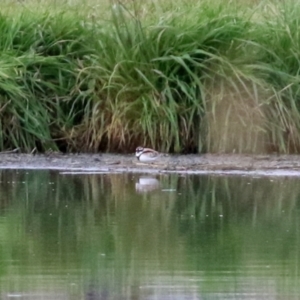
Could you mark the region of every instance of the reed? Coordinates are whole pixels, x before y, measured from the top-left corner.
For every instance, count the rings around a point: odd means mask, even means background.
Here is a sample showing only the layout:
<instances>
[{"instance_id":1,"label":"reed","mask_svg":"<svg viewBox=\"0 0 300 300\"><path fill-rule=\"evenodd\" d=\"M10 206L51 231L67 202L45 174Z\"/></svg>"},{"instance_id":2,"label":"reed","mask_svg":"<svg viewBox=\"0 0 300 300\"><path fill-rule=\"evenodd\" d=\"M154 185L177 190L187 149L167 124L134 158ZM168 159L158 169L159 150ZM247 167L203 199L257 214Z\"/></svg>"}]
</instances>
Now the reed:
<instances>
[{"instance_id":1,"label":"reed","mask_svg":"<svg viewBox=\"0 0 300 300\"><path fill-rule=\"evenodd\" d=\"M46 5L37 0L29 0L21 3L17 2L12 5L5 1L1 5L3 9L0 18L0 61L0 150L18 147L27 152L37 148L40 152L50 149L70 152L131 151L139 144L151 146L161 151L176 152L243 152L252 153L279 152L283 153L298 152L300 148L299 83L299 71L300 43L298 28L300 8L291 0L283 2L263 1L258 3L243 1L228 2L220 1L182 2L166 1L162 4L155 1L109 2L104 0L100 4L92 0L60 2L52 0Z\"/></svg>"}]
</instances>

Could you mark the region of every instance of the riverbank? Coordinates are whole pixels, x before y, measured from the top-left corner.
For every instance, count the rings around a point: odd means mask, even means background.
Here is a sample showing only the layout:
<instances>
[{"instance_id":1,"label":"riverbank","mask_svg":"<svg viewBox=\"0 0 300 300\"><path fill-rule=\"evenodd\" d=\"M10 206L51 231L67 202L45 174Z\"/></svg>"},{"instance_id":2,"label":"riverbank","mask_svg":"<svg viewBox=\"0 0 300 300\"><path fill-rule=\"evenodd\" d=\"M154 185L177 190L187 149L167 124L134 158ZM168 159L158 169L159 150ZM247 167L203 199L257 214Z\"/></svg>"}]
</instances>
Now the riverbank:
<instances>
[{"instance_id":1,"label":"riverbank","mask_svg":"<svg viewBox=\"0 0 300 300\"><path fill-rule=\"evenodd\" d=\"M124 172L145 173L153 174L162 173L204 174L234 174L267 175L300 176L300 156L294 155L254 155L224 154L186 155L168 155L162 156L160 160L152 164L142 164L137 161L134 155L102 154L68 154L52 153L47 155L17 154L0 154L0 169L44 169L57 170L75 173L79 172L98 173Z\"/></svg>"}]
</instances>

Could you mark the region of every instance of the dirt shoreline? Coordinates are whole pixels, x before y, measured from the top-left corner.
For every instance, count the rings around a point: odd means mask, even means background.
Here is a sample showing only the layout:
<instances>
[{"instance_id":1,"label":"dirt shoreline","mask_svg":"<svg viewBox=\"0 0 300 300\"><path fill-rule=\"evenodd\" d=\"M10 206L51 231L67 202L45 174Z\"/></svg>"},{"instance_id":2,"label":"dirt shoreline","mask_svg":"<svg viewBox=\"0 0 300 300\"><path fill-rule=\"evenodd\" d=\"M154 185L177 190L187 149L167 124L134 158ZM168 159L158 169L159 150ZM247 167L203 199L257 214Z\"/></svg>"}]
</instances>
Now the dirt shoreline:
<instances>
[{"instance_id":1,"label":"dirt shoreline","mask_svg":"<svg viewBox=\"0 0 300 300\"><path fill-rule=\"evenodd\" d=\"M300 155L250 155L228 154L183 155L164 155L156 162L152 164L142 164L138 162L134 155L102 154L66 154L54 153L42 155L8 153L0 153L0 169L41 169L62 170L74 172L92 172L96 173L119 172L150 173L181 173L204 174L216 173L219 174L250 174L296 176L300 176Z\"/></svg>"}]
</instances>

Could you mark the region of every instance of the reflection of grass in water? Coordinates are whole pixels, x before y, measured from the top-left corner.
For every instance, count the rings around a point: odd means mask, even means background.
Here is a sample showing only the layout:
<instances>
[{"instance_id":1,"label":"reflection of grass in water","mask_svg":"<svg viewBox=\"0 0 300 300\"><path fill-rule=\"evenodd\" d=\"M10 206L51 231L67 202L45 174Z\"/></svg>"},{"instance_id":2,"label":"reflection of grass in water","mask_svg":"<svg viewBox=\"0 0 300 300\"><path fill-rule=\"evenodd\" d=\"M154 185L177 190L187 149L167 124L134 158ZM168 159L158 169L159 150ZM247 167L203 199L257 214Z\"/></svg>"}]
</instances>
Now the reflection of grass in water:
<instances>
[{"instance_id":1,"label":"reflection of grass in water","mask_svg":"<svg viewBox=\"0 0 300 300\"><path fill-rule=\"evenodd\" d=\"M275 178L259 178L212 176L190 176L185 178L183 183L179 181L177 185L188 186L189 196L185 201L178 201L179 211L183 211L188 215L193 215L202 222L208 214L210 218L215 216L219 217L219 215L229 215L238 221L245 218L250 219L253 225L264 220L272 220L281 216L283 209L289 216L297 204L297 198L300 192L297 187L297 179Z\"/></svg>"},{"instance_id":2,"label":"reflection of grass in water","mask_svg":"<svg viewBox=\"0 0 300 300\"><path fill-rule=\"evenodd\" d=\"M297 200L299 192L297 180L271 179L254 179L237 177L227 178L222 177L188 176L184 177L160 175L161 189L147 194L137 194L134 189L138 176L118 175L102 175L65 176L52 172L43 171L27 173L11 171L1 173L0 199L2 220L0 228L0 241L3 246L0 255L3 262L2 279L18 274L38 273L44 274L46 269L53 273L64 277L70 271L75 277L92 278L97 282L104 282L109 286L117 283L125 288L132 284L151 280L163 271L194 270L203 272L203 276L209 278L212 270L223 270L242 269L245 275L253 273L248 268L255 260L273 263L280 258L283 264L265 271L264 275L272 276L271 272L290 272L298 267L292 265L298 248L296 216ZM176 193L160 191L164 188L176 188ZM11 268L14 260L20 269ZM222 283L216 283L215 289L223 287ZM203 288L209 289L213 286L203 284ZM78 275L82 269L86 270L84 275ZM26 278L21 276L19 280L26 282Z\"/></svg>"},{"instance_id":3,"label":"reflection of grass in water","mask_svg":"<svg viewBox=\"0 0 300 300\"><path fill-rule=\"evenodd\" d=\"M176 228L171 224L174 199L174 194L158 194L143 196L134 192L134 181L129 180L127 175L121 176L114 175L104 176L87 175L83 176L61 176L53 172L33 172L17 174L13 172L1 173L3 183L7 182L0 191L0 200L5 195L12 195L2 212L6 219L1 231L7 254L15 253L13 259L17 260L21 271L25 276L29 269L42 274L51 266L51 272L63 276L71 270L88 269L92 277L100 278L109 284L116 280L121 280L125 286L131 285L122 281L127 277L129 281L137 280L138 274L148 270L152 270L176 268L175 257L179 257L183 247L177 247ZM8 274L18 274L19 270L14 270ZM115 269L120 270L120 274L114 274ZM3 259L6 263L10 266L9 260Z\"/></svg>"},{"instance_id":4,"label":"reflection of grass in water","mask_svg":"<svg viewBox=\"0 0 300 300\"><path fill-rule=\"evenodd\" d=\"M297 217L297 209L300 190L299 188L298 179L274 178L216 177L195 176L186 178L185 183L190 187L184 204L179 198L176 204L178 211L183 215L179 226L181 235L186 241L187 250L190 267L204 272L208 278L203 283L201 289L209 291L228 291L232 289L232 285L208 279L211 275L211 270L228 272L228 280L237 272L242 276L256 277L258 271L260 276L267 278L273 278L274 274L285 274L275 280L280 292L291 288L298 291L294 281L297 277L298 264L297 253L300 246ZM244 283L241 278L240 286L238 281L236 288L241 288ZM257 281L257 287L265 283ZM260 264L266 264L265 268Z\"/></svg>"}]
</instances>

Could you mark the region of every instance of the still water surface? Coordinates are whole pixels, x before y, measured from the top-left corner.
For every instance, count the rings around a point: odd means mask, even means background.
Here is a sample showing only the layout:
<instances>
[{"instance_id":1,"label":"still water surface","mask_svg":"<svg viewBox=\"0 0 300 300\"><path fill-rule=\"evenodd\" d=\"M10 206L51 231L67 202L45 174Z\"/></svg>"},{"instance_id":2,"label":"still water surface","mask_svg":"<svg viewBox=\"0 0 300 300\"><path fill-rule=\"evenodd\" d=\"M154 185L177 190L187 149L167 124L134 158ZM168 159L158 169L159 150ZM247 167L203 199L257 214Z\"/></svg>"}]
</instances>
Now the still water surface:
<instances>
[{"instance_id":1,"label":"still water surface","mask_svg":"<svg viewBox=\"0 0 300 300\"><path fill-rule=\"evenodd\" d=\"M56 171L31 171L1 170L0 175L0 299L83 299L91 300L130 299L161 300L214 299L300 299L299 275L300 257L300 179L279 177L271 178L203 176L161 175L154 177L136 174L73 174Z\"/></svg>"}]
</instances>

